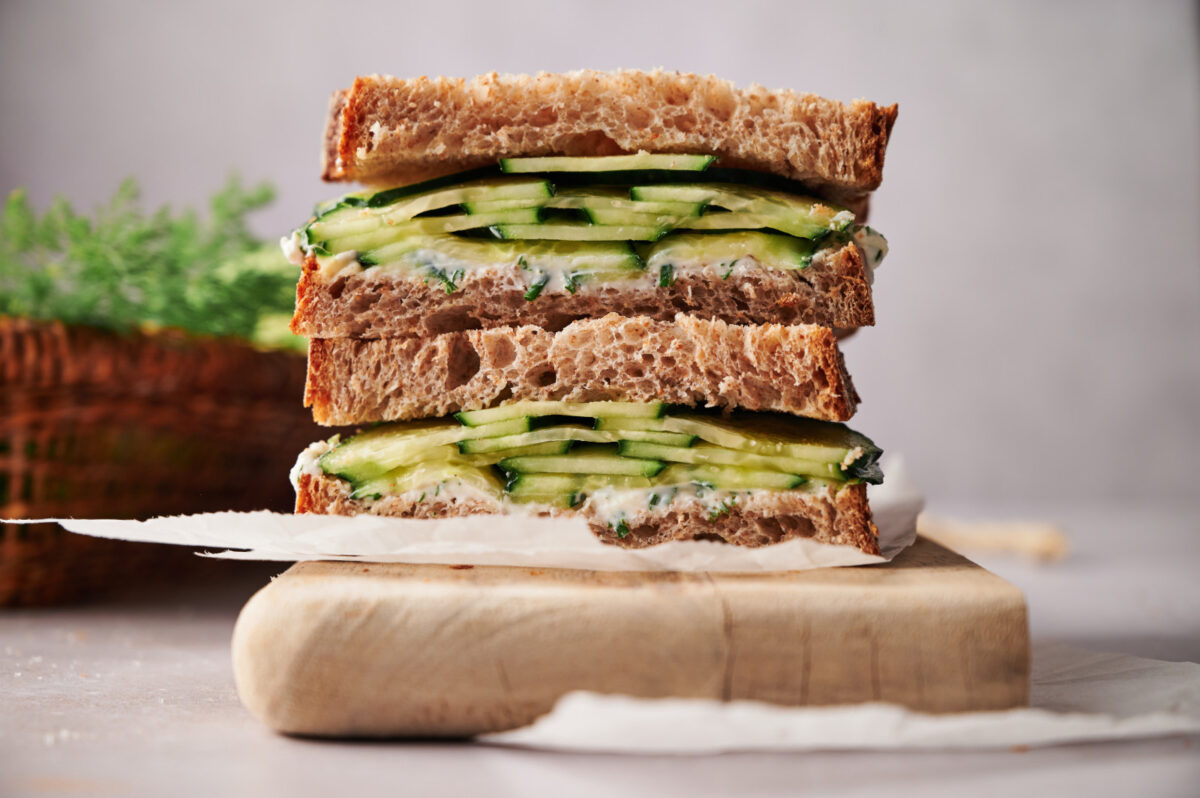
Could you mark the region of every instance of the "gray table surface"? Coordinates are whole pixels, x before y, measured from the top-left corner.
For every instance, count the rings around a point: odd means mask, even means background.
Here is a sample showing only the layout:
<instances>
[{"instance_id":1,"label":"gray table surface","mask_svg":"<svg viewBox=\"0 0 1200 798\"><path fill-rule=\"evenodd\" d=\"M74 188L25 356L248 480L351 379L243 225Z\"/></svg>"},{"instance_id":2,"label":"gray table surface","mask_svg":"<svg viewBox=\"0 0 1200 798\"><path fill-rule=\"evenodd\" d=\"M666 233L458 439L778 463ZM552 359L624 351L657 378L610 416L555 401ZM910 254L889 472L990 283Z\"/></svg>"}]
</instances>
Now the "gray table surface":
<instances>
[{"instance_id":1,"label":"gray table surface","mask_svg":"<svg viewBox=\"0 0 1200 798\"><path fill-rule=\"evenodd\" d=\"M232 681L228 642L239 607L279 566L214 561L210 584L136 591L84 607L0 612L0 795L164 796L372 794L503 795L788 795L806 792L858 795L909 793L925 796L998 795L1200 795L1200 738L1171 738L1119 744L1089 744L1028 751L756 754L703 757L632 757L560 754L438 742L356 743L287 739L260 726L238 703ZM1040 515L1065 522L1075 551L1065 561L1041 566L1001 555L977 559L1022 588L1028 597L1034 638L1156 658L1200 661L1200 521L1190 512L1043 508Z\"/></svg>"}]
</instances>

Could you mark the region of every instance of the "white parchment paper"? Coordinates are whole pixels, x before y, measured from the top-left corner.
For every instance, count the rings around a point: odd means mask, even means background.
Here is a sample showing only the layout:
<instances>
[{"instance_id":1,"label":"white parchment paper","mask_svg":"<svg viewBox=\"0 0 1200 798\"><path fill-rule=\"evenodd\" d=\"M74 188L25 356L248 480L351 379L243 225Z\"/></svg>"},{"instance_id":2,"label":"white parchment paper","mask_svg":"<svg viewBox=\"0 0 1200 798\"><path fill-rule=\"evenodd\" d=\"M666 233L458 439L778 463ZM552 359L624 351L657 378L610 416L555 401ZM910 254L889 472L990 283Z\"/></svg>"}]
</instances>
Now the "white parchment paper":
<instances>
[{"instance_id":1,"label":"white parchment paper","mask_svg":"<svg viewBox=\"0 0 1200 798\"><path fill-rule=\"evenodd\" d=\"M1062 644L1034 646L1031 707L1005 711L938 715L925 714L886 704L809 708L789 708L748 701L722 702L691 699L641 699L576 692L563 697L552 712L526 728L483 737L484 742L556 750L637 754L709 754L725 752L929 748L938 749L1032 747L1079 742L1200 733L1200 664L1157 661L1122 655L1098 654Z\"/></svg>"},{"instance_id":2,"label":"white parchment paper","mask_svg":"<svg viewBox=\"0 0 1200 798\"><path fill-rule=\"evenodd\" d=\"M278 561L327 560L498 565L595 570L749 572L792 570L888 562L915 540L917 516L924 504L920 493L907 477L898 457L885 462L886 483L869 487L869 499L880 536L881 556L868 555L851 546L828 545L801 538L762 548L744 548L711 541L679 541L636 550L601 543L579 517L485 516L425 520L388 518L366 515L356 517L227 512L155 518L145 521L77 519L38 519L57 522L70 531L100 537L181 545L204 549L209 556Z\"/></svg>"}]
</instances>

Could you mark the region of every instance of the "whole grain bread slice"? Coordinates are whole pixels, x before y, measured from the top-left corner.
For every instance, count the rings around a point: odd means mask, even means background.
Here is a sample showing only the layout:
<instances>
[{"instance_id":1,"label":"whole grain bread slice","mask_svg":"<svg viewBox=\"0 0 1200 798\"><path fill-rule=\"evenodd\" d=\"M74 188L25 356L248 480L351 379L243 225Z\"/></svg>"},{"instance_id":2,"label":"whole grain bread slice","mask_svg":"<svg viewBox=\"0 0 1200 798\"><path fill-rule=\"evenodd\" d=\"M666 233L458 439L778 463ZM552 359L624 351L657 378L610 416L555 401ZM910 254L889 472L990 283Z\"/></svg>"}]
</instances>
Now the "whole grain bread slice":
<instances>
[{"instance_id":1,"label":"whole grain bread slice","mask_svg":"<svg viewBox=\"0 0 1200 798\"><path fill-rule=\"evenodd\" d=\"M312 338L428 337L447 332L531 324L556 332L576 320L601 317L613 311L671 321L679 313L736 324L816 324L829 327L854 328L875 324L869 274L861 250L851 243L839 248L821 250L806 269L751 268L725 280L717 269L676 267L672 286L660 286L654 280L587 284L574 293L562 290L544 292L531 301L525 299L529 276L514 263L468 271L449 293L441 283L407 273L375 268L343 271L332 277L325 276L312 256L303 265L291 329L297 334Z\"/></svg>"},{"instance_id":2,"label":"whole grain bread slice","mask_svg":"<svg viewBox=\"0 0 1200 798\"><path fill-rule=\"evenodd\" d=\"M758 547L806 537L821 543L850 545L870 554L879 554L877 529L872 521L864 484L827 486L808 491L760 491L741 496L717 515L699 499L679 497L666 507L647 508L625 519L627 533L618 533L588 499L578 509L549 512L545 514L583 513L593 533L603 542L626 548L641 548L674 540L713 539L736 545ZM371 514L396 517L425 518L504 513L504 505L499 500L481 495L463 499L418 495L419 491L373 499L352 500L347 482L325 475L300 474L298 485L296 512L341 515Z\"/></svg>"},{"instance_id":3,"label":"whole grain bread slice","mask_svg":"<svg viewBox=\"0 0 1200 798\"><path fill-rule=\"evenodd\" d=\"M351 88L333 95L325 141L324 178L377 184L413 182L472 167L495 164L499 157L546 155L581 156L620 154L642 151L717 154L721 166L765 171L803 182L812 190L841 197L861 196L879 186L889 134L897 114L897 105L882 107L861 99L845 104L809 94L767 89L754 83L744 89L716 77L660 70L578 71L558 74L516 75L487 74L470 79L440 77L407 79L377 75L358 77Z\"/></svg>"},{"instance_id":4,"label":"whole grain bread slice","mask_svg":"<svg viewBox=\"0 0 1200 798\"><path fill-rule=\"evenodd\" d=\"M831 330L813 325L735 325L679 314L672 322L610 314L600 319L575 321L556 333L532 325L444 333L431 338L310 339L306 399L318 424L341 425L442 416L511 401L528 400L666 402L675 404L761 411L776 411L840 422L853 416L858 400Z\"/></svg>"}]
</instances>

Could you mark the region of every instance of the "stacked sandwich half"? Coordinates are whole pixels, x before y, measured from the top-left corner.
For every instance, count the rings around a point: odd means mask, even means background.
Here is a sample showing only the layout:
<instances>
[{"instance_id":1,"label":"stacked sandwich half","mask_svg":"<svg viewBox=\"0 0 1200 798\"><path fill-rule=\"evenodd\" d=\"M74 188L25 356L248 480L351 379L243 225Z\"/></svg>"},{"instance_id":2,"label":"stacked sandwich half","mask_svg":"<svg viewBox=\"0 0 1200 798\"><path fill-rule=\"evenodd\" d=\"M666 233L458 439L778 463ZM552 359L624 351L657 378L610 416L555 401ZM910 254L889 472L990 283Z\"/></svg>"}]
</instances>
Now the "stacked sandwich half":
<instances>
[{"instance_id":1,"label":"stacked sandwich half","mask_svg":"<svg viewBox=\"0 0 1200 798\"><path fill-rule=\"evenodd\" d=\"M887 246L863 223L868 193L878 185L895 109L751 87L743 90L715 78L664 72L581 72L530 77L488 75L471 80L365 77L333 98L326 135L325 177L372 186L324 204L283 245L303 267L292 330L310 338L307 401L322 424L356 426L363 431L312 445L297 462L298 512L434 517L474 514L582 514L601 541L630 548L692 538L756 546L802 537L878 551L864 484L880 481L877 446L845 425L858 401L831 331L874 324L870 279Z\"/></svg>"}]
</instances>

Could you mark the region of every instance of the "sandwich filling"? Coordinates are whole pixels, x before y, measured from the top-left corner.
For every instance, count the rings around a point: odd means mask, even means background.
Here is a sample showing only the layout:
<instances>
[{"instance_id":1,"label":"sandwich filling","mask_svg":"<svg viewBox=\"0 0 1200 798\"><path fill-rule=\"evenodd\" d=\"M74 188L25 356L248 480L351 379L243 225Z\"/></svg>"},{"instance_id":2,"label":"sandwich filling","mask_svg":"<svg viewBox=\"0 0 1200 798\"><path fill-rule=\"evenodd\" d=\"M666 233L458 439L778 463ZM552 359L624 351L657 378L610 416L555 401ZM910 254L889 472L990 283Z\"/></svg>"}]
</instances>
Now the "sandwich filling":
<instances>
[{"instance_id":1,"label":"sandwich filling","mask_svg":"<svg viewBox=\"0 0 1200 798\"><path fill-rule=\"evenodd\" d=\"M683 509L713 522L735 511L787 496L834 496L845 488L883 481L877 462L882 451L868 439L840 424L769 413L737 413L727 416L673 408L661 403L532 401L458 413L452 418L383 424L348 438L315 444L302 454L292 475L296 482L305 477L337 480L351 499L367 505L399 496L412 505L462 503L500 513L584 511L592 523L610 530L619 542L650 518Z\"/></svg>"},{"instance_id":2,"label":"sandwich filling","mask_svg":"<svg viewBox=\"0 0 1200 798\"><path fill-rule=\"evenodd\" d=\"M294 263L312 258L322 279L329 281L370 270L441 285L449 295L467 282L499 269L517 274L526 302L552 293L575 293L599 285L670 287L683 272L711 272L724 281L761 268L804 271L815 259L852 243L861 248L868 277L887 252L886 240L871 228L857 224L850 210L803 194L799 185L767 174L712 167L713 156L642 154L628 156L502 159L498 168L485 168L386 191L349 194L319 207L310 221L282 243Z\"/></svg>"}]
</instances>

